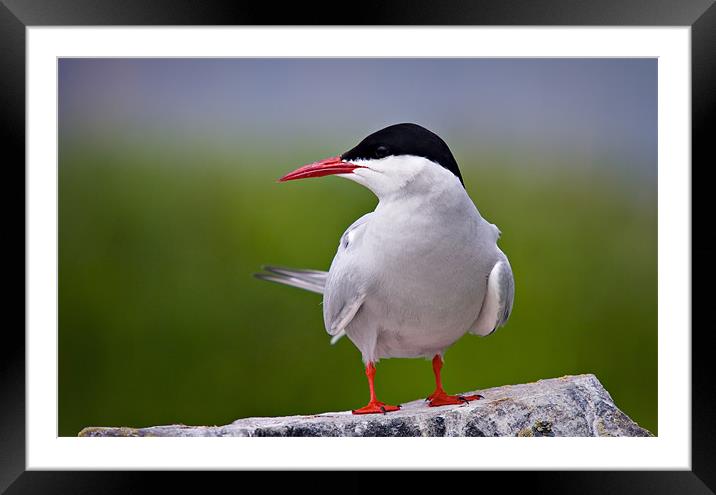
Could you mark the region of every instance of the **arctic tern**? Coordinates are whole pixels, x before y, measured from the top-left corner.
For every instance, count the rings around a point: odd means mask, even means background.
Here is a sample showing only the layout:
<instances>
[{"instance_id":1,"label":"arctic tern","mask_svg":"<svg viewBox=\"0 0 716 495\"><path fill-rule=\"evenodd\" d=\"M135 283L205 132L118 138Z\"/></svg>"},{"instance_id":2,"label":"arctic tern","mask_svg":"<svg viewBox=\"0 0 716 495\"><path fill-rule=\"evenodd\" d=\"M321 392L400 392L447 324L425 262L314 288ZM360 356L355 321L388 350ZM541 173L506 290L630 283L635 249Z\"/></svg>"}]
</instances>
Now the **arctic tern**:
<instances>
[{"instance_id":1,"label":"arctic tern","mask_svg":"<svg viewBox=\"0 0 716 495\"><path fill-rule=\"evenodd\" d=\"M354 414L386 413L401 408L378 401L374 387L375 365L381 358L432 358L436 389L427 399L430 406L466 403L483 397L449 395L443 390L440 374L445 350L466 333L487 336L507 322L513 305L514 283L510 262L497 245L500 230L482 217L466 191L458 165L446 143L434 133L416 124L404 123L390 126L371 134L346 153L303 166L281 178L281 182L305 178L335 175L352 180L370 189L379 199L376 209L359 218L343 234L329 271L293 269L269 266L256 277L323 294L323 313L326 330L334 342L345 335L361 352L369 384L370 400L366 406L353 411Z\"/></svg>"}]
</instances>

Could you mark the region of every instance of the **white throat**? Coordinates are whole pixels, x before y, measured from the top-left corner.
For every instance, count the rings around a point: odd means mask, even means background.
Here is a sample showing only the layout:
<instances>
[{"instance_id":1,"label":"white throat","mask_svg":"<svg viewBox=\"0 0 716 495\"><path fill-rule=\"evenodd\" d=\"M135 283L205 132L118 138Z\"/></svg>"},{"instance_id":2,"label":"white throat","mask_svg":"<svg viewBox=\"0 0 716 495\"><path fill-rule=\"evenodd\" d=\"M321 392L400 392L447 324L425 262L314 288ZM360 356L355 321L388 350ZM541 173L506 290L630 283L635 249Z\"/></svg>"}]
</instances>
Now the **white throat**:
<instances>
[{"instance_id":1,"label":"white throat","mask_svg":"<svg viewBox=\"0 0 716 495\"><path fill-rule=\"evenodd\" d=\"M459 179L450 171L432 161L422 157L407 155L402 155L370 160L355 160L351 162L365 168L357 168L350 174L341 174L340 176L354 181L371 190L381 201L413 196L431 196L449 190L461 190L464 195L464 189Z\"/></svg>"}]
</instances>

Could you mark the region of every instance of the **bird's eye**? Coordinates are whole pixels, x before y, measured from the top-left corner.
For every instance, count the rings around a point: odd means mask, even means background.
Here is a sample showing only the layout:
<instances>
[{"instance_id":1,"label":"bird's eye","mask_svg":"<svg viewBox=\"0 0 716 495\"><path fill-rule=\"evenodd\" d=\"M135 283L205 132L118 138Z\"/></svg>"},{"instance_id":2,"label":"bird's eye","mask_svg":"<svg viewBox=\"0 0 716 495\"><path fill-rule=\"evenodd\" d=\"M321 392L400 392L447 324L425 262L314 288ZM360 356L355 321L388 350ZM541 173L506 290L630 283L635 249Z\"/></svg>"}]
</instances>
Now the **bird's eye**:
<instances>
[{"instance_id":1,"label":"bird's eye","mask_svg":"<svg viewBox=\"0 0 716 495\"><path fill-rule=\"evenodd\" d=\"M381 145L376 148L374 154L377 159L383 158L389 155L389 151L387 147Z\"/></svg>"}]
</instances>

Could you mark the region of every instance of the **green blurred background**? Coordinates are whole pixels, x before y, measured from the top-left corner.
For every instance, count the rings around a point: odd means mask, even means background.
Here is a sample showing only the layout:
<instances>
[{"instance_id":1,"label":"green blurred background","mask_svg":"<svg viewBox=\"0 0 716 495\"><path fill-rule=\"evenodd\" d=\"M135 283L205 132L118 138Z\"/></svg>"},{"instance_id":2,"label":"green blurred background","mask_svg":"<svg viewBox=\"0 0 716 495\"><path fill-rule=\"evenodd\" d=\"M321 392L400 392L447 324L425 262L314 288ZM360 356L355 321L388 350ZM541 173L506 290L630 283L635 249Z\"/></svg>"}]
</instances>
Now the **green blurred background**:
<instances>
[{"instance_id":1,"label":"green blurred background","mask_svg":"<svg viewBox=\"0 0 716 495\"><path fill-rule=\"evenodd\" d=\"M435 131L448 142L461 167L467 189L483 216L502 229L500 245L510 258L516 281L515 307L508 325L487 338L466 336L447 351L443 378L448 391L457 392L579 373L595 373L621 408L644 427L657 434L657 298L656 61L621 59L60 59L59 71L59 435L72 436L90 425L224 424L241 417L300 414L353 409L368 400L360 354L346 338L332 347L322 324L321 296L251 278L263 263L327 270L342 232L353 220L375 207L376 199L359 185L335 177L280 184L275 179L300 165L345 151L369 133L389 124L411 120ZM395 359L380 361L376 384L381 399L396 404L428 395L434 385L429 361Z\"/></svg>"}]
</instances>

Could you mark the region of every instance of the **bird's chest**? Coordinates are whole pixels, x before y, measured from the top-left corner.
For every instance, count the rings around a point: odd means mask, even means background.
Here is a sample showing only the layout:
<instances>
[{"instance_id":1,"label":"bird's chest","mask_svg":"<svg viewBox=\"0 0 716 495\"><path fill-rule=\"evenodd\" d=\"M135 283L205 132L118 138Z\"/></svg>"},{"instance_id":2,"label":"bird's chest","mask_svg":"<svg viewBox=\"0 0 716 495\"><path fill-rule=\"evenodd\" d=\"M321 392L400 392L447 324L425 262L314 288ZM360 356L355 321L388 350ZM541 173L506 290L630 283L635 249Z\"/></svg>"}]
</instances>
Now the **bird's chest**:
<instances>
[{"instance_id":1,"label":"bird's chest","mask_svg":"<svg viewBox=\"0 0 716 495\"><path fill-rule=\"evenodd\" d=\"M434 325L436 321L444 321L448 318L456 319L455 314L465 315L465 320L474 317L474 311L479 311L480 292L486 281L480 275L480 247L476 237L476 226L468 219L449 219L435 215L412 215L399 212L390 212L371 225L366 238L374 262L374 304L380 308L387 319L411 326L423 323Z\"/></svg>"}]
</instances>

